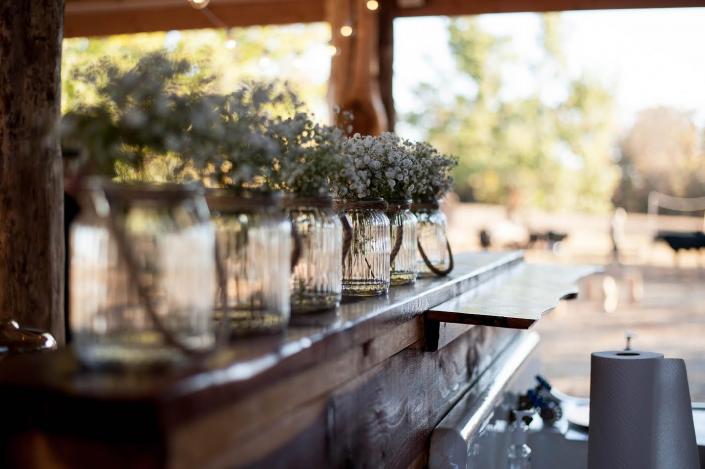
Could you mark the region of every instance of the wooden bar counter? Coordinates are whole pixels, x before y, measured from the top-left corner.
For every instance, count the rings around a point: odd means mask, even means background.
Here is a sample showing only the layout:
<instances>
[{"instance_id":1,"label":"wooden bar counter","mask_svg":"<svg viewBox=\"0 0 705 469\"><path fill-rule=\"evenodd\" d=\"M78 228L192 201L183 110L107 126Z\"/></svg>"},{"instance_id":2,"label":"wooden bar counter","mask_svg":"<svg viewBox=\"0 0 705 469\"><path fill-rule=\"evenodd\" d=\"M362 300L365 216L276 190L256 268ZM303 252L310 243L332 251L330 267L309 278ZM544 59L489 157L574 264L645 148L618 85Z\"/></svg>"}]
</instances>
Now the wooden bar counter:
<instances>
[{"instance_id":1,"label":"wooden bar counter","mask_svg":"<svg viewBox=\"0 0 705 469\"><path fill-rule=\"evenodd\" d=\"M80 367L71 349L0 359L0 395L2 410L0 467L171 467L175 468L260 467L424 467L428 462L430 433L459 399L483 382L491 382L492 364L523 335L519 328L526 328L561 299L575 295L574 282L589 271L557 266L536 270L524 263L522 253L468 253L457 256L455 272L444 278L424 279L411 286L392 288L388 296L346 302L335 312L293 318L285 336L237 340L231 348L184 368L133 374L88 371Z\"/></svg>"}]
</instances>

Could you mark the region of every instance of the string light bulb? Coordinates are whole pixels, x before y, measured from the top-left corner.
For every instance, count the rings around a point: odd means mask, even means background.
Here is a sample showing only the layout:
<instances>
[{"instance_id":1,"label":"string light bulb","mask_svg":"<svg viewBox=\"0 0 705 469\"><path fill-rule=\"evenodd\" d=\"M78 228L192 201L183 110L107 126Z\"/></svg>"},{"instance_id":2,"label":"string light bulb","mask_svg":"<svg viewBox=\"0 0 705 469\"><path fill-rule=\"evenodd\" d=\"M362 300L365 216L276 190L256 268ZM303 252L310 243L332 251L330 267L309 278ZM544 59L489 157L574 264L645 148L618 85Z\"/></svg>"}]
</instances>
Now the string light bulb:
<instances>
[{"instance_id":1,"label":"string light bulb","mask_svg":"<svg viewBox=\"0 0 705 469\"><path fill-rule=\"evenodd\" d=\"M379 7L379 2L376 0L368 0L366 3L367 10L368 9L372 11L376 11Z\"/></svg>"},{"instance_id":2,"label":"string light bulb","mask_svg":"<svg viewBox=\"0 0 705 469\"><path fill-rule=\"evenodd\" d=\"M210 2L210 0L188 0L188 2L193 8L198 9L203 9L207 7Z\"/></svg>"},{"instance_id":3,"label":"string light bulb","mask_svg":"<svg viewBox=\"0 0 705 469\"><path fill-rule=\"evenodd\" d=\"M338 50L336 46L332 44L328 44L326 47L326 49L328 53L330 56L334 56L338 54Z\"/></svg>"},{"instance_id":4,"label":"string light bulb","mask_svg":"<svg viewBox=\"0 0 705 469\"><path fill-rule=\"evenodd\" d=\"M351 36L353 32L353 28L352 27L348 25L345 25L340 28L340 34L344 37L349 37Z\"/></svg>"}]
</instances>

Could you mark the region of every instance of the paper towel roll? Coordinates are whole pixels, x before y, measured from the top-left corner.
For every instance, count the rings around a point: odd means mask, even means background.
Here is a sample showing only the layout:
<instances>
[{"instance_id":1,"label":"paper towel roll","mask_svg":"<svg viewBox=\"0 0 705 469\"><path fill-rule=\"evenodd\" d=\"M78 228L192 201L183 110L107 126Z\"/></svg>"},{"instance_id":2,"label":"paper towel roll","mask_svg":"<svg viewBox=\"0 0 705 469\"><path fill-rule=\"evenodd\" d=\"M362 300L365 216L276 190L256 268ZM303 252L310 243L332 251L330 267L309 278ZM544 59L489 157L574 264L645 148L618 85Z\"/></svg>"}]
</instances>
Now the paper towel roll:
<instances>
[{"instance_id":1,"label":"paper towel roll","mask_svg":"<svg viewBox=\"0 0 705 469\"><path fill-rule=\"evenodd\" d=\"M686 370L682 360L668 359L657 353L633 351L593 352L591 364L590 419L588 446L588 469L670 469L674 468L697 469L699 465Z\"/></svg>"}]
</instances>

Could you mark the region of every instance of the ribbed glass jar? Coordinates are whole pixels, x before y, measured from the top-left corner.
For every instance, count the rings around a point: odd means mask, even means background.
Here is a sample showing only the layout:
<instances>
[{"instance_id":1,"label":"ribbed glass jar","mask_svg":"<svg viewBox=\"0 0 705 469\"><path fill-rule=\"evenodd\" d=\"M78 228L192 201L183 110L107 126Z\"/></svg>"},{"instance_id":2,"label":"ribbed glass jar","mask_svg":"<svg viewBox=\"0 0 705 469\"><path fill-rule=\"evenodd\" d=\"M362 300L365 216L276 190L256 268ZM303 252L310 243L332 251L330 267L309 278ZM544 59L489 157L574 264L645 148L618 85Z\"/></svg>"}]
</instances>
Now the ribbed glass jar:
<instances>
[{"instance_id":1,"label":"ribbed glass jar","mask_svg":"<svg viewBox=\"0 0 705 469\"><path fill-rule=\"evenodd\" d=\"M412 200L388 200L387 215L390 221L391 252L390 259L390 265L391 271L390 278L392 286L403 285L413 283L417 278L417 219L410 209Z\"/></svg>"},{"instance_id":2,"label":"ribbed glass jar","mask_svg":"<svg viewBox=\"0 0 705 469\"><path fill-rule=\"evenodd\" d=\"M342 224L333 207L333 199L329 197L301 198L292 197L287 199L286 204L290 220L292 222L294 235L298 240L298 253L291 276L291 308L293 314L297 314L335 309L340 303L342 291Z\"/></svg>"},{"instance_id":3,"label":"ribbed glass jar","mask_svg":"<svg viewBox=\"0 0 705 469\"><path fill-rule=\"evenodd\" d=\"M391 249L389 220L385 213L386 203L380 199L364 201L347 201L341 204L343 228L343 296L374 296L384 294L388 291L390 283L390 257Z\"/></svg>"},{"instance_id":4,"label":"ribbed glass jar","mask_svg":"<svg viewBox=\"0 0 705 469\"><path fill-rule=\"evenodd\" d=\"M417 256L418 278L432 277L439 274L434 273L423 258L422 250L430 264L438 271L445 272L451 267L451 255L447 239L446 230L447 223L445 215L439 208L438 202L433 201L429 202L417 203L412 204L412 210L417 219L417 236L419 251L419 256Z\"/></svg>"},{"instance_id":5,"label":"ribbed glass jar","mask_svg":"<svg viewBox=\"0 0 705 469\"><path fill-rule=\"evenodd\" d=\"M212 317L214 278L214 231L204 199L195 188L178 185L123 185L92 179L84 192L81 215L73 224L70 233L71 276L70 281L70 325L76 350L81 361L88 366L121 366L136 367L160 365L177 361L192 352L205 351L214 345Z\"/></svg>"},{"instance_id":6,"label":"ribbed glass jar","mask_svg":"<svg viewBox=\"0 0 705 469\"><path fill-rule=\"evenodd\" d=\"M284 210L282 194L251 191L210 190L206 195L216 229L217 249L225 279L225 305L219 287L216 296L215 318L219 321L224 317L228 318L231 331L235 335L247 335L280 331L287 325L290 314L290 274L292 247L291 238L291 224Z\"/></svg>"}]
</instances>

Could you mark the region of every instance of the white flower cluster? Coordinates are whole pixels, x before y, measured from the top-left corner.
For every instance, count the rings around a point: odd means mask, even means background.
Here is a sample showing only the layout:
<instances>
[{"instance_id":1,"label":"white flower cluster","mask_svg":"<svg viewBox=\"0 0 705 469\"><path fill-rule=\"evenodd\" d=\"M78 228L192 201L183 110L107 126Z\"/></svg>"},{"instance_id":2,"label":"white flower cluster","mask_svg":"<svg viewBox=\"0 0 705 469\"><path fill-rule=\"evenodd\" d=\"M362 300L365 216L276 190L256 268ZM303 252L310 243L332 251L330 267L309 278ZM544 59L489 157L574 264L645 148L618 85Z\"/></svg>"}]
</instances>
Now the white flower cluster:
<instances>
[{"instance_id":1,"label":"white flower cluster","mask_svg":"<svg viewBox=\"0 0 705 469\"><path fill-rule=\"evenodd\" d=\"M453 181L451 170L458 162L456 157L440 153L432 146L426 142L417 142L410 147L411 156L414 160L417 171L414 177L416 183L416 189L412 195L413 199L417 201L424 202L436 200L444 196L452 187Z\"/></svg>"},{"instance_id":2,"label":"white flower cluster","mask_svg":"<svg viewBox=\"0 0 705 469\"><path fill-rule=\"evenodd\" d=\"M452 183L448 170L455 164L455 159L438 153L433 147L426 143L413 143L402 139L391 133L384 133L378 137L354 135L346 140L343 146L344 152L344 167L335 185L335 191L339 197L349 199L359 199L382 198L386 200L394 200L425 197L428 193L442 195L449 190Z\"/></svg>"},{"instance_id":3,"label":"white flower cluster","mask_svg":"<svg viewBox=\"0 0 705 469\"><path fill-rule=\"evenodd\" d=\"M391 133L384 133L378 137L355 135L347 139L343 146L344 168L334 187L339 197L350 199L368 199L372 198L403 199L410 197L414 190L413 174L415 173L414 162L406 149L408 143Z\"/></svg>"},{"instance_id":4,"label":"white flower cluster","mask_svg":"<svg viewBox=\"0 0 705 469\"><path fill-rule=\"evenodd\" d=\"M98 95L97 102L77 107L63 117L62 138L65 146L82 148L97 172L127 178L153 179L157 176L170 180L198 178L207 186L232 187L255 187L284 190L306 197L328 195L332 190L339 197L347 199L424 199L438 197L448 191L452 182L449 172L456 160L439 153L430 145L403 140L391 133L384 133L378 137L356 135L345 139L342 129L315 123L294 93L284 84L245 83L232 93L225 95L209 92L211 77L194 75L194 64L184 60L175 60L161 51L144 56L132 69L123 69L108 60L79 74L77 78L93 85ZM337 121L349 121L351 116L341 113ZM159 165L165 169L159 176L152 170Z\"/></svg>"}]
</instances>

